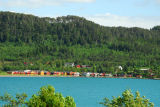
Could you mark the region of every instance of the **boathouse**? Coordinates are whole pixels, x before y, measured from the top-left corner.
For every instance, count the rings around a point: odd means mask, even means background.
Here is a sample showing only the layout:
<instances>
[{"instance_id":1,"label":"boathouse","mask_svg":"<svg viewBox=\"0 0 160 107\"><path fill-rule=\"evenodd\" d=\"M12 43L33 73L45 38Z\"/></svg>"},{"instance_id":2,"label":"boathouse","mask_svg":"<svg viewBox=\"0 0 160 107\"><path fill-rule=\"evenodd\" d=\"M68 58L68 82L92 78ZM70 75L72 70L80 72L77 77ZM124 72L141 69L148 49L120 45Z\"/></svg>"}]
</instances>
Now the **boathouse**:
<instances>
[{"instance_id":1,"label":"boathouse","mask_svg":"<svg viewBox=\"0 0 160 107\"><path fill-rule=\"evenodd\" d=\"M44 75L44 71L41 71L40 74L42 77Z\"/></svg>"}]
</instances>

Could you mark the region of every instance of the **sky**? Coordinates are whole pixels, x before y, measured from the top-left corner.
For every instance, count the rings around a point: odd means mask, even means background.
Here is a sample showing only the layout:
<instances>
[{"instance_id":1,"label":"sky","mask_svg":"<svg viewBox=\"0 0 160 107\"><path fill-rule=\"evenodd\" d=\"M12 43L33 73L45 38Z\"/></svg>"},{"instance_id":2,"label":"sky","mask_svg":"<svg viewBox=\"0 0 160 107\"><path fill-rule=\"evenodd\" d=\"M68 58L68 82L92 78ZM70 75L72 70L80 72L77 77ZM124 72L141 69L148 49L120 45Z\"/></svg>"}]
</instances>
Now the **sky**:
<instances>
[{"instance_id":1,"label":"sky","mask_svg":"<svg viewBox=\"0 0 160 107\"><path fill-rule=\"evenodd\" d=\"M82 17L84 17L87 19L104 26L112 26L135 27L139 27L147 29L149 29L155 26L160 25L160 0L0 0L0 11L9 11L13 12L20 13L30 14L42 17L53 17L55 18L59 16L74 15Z\"/></svg>"}]
</instances>

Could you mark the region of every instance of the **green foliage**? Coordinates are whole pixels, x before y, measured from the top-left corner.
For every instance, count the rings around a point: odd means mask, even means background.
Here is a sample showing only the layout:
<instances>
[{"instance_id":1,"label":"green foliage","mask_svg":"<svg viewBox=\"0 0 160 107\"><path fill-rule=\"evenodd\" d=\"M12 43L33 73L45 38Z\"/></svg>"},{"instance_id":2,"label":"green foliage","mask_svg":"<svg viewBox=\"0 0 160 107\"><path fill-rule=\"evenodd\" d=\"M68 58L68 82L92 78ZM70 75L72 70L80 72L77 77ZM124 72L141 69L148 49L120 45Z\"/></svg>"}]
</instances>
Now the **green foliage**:
<instances>
[{"instance_id":1,"label":"green foliage","mask_svg":"<svg viewBox=\"0 0 160 107\"><path fill-rule=\"evenodd\" d=\"M3 96L0 96L0 100L8 103L3 105L5 107L17 107L22 106L20 107L25 106L26 102L25 99L26 101L27 95L25 93L21 94L16 94L16 98L13 97L7 93Z\"/></svg>"},{"instance_id":2,"label":"green foliage","mask_svg":"<svg viewBox=\"0 0 160 107\"><path fill-rule=\"evenodd\" d=\"M114 96L112 100L107 99L109 98L104 98L104 102L99 103L103 105L106 107L154 107L154 104L148 101L150 100L146 99L145 100L145 96L141 97L139 92L137 91L135 94L135 98L134 96L131 91L132 90L125 90L122 94L122 96L115 97Z\"/></svg>"},{"instance_id":3,"label":"green foliage","mask_svg":"<svg viewBox=\"0 0 160 107\"><path fill-rule=\"evenodd\" d=\"M68 96L69 97L63 97L62 94L58 93L55 93L55 89L51 86L47 86L49 87L42 87L38 93L38 95L33 95L32 97L27 104L28 106L29 107L37 107L35 106L42 107L76 107L76 105L72 97Z\"/></svg>"},{"instance_id":4,"label":"green foliage","mask_svg":"<svg viewBox=\"0 0 160 107\"><path fill-rule=\"evenodd\" d=\"M154 30L160 31L160 26L156 26L151 29Z\"/></svg>"},{"instance_id":5,"label":"green foliage","mask_svg":"<svg viewBox=\"0 0 160 107\"><path fill-rule=\"evenodd\" d=\"M8 75L8 73L6 72L0 71L0 75Z\"/></svg>"},{"instance_id":6,"label":"green foliage","mask_svg":"<svg viewBox=\"0 0 160 107\"><path fill-rule=\"evenodd\" d=\"M76 105L73 98L69 96L65 97L63 97L61 93L55 93L55 89L51 86L50 85L47 87L41 87L39 92L38 93L38 94L31 95L33 96L28 100L30 101L26 101L27 95L25 94L18 94L17 93L16 98L15 98L6 93L4 96L0 96L0 100L4 102L5 102L7 103L2 106L7 107L17 107L21 106L22 107L22 106L33 107L76 107Z\"/></svg>"}]
</instances>

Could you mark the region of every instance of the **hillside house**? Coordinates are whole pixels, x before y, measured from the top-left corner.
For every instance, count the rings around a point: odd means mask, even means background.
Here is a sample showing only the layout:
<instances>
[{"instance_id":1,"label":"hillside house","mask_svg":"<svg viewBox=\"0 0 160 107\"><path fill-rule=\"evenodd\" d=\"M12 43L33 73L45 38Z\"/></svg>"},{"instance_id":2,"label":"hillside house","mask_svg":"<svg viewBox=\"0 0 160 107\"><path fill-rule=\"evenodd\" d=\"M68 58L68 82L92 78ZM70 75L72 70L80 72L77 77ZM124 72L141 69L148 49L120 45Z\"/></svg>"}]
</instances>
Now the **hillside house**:
<instances>
[{"instance_id":1,"label":"hillside house","mask_svg":"<svg viewBox=\"0 0 160 107\"><path fill-rule=\"evenodd\" d=\"M149 69L151 68L142 68L138 70L145 72L146 73L152 70Z\"/></svg>"},{"instance_id":2,"label":"hillside house","mask_svg":"<svg viewBox=\"0 0 160 107\"><path fill-rule=\"evenodd\" d=\"M80 67L85 68L91 68L91 66L87 65L83 65Z\"/></svg>"},{"instance_id":3,"label":"hillside house","mask_svg":"<svg viewBox=\"0 0 160 107\"><path fill-rule=\"evenodd\" d=\"M76 68L81 68L81 65L76 65Z\"/></svg>"},{"instance_id":4,"label":"hillside house","mask_svg":"<svg viewBox=\"0 0 160 107\"><path fill-rule=\"evenodd\" d=\"M73 63L65 63L65 67L74 67L76 65Z\"/></svg>"}]
</instances>

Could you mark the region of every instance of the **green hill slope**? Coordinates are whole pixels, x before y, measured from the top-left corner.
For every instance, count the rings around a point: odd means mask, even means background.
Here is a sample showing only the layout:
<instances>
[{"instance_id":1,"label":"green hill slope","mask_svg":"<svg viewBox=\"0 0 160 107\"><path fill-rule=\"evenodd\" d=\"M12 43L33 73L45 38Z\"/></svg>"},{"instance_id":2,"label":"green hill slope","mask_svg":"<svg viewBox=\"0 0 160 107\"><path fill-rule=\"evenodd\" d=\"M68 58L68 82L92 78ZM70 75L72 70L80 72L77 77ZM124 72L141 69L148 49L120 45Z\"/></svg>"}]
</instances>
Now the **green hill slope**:
<instances>
[{"instance_id":1,"label":"green hill slope","mask_svg":"<svg viewBox=\"0 0 160 107\"><path fill-rule=\"evenodd\" d=\"M3 70L28 69L35 69L58 70L67 70L63 67L65 62L75 62L75 64L80 64L91 65L93 69L89 69L90 71L94 70L98 72L113 72L115 67L121 65L125 68L124 71L132 71L138 68L143 67L148 67L155 71L159 71L160 67L160 26L156 26L150 30L146 29L139 28L111 27L107 27L98 25L93 22L89 21L84 18L76 16L67 16L59 17L55 19L46 17L42 18L35 16L16 13L6 12L0 12L0 62L0 69ZM24 62L30 63L32 62L33 64L24 65ZM73 69L72 67L67 69Z\"/></svg>"}]
</instances>

